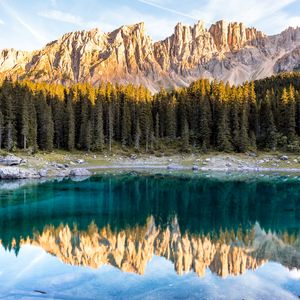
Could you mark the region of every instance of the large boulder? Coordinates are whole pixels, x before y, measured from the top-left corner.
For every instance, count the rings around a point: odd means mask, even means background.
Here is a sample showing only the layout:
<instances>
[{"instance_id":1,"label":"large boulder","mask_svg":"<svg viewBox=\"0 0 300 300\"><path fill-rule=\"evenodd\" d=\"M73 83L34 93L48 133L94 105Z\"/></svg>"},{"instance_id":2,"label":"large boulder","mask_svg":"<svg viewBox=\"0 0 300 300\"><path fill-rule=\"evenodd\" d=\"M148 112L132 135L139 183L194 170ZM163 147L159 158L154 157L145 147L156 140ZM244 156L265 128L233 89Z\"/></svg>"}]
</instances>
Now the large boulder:
<instances>
[{"instance_id":1,"label":"large boulder","mask_svg":"<svg viewBox=\"0 0 300 300\"><path fill-rule=\"evenodd\" d=\"M7 167L3 168L0 168L0 179L25 179L40 178L40 176L36 170L32 169L28 169L16 167Z\"/></svg>"},{"instance_id":2,"label":"large boulder","mask_svg":"<svg viewBox=\"0 0 300 300\"><path fill-rule=\"evenodd\" d=\"M47 177L48 175L48 169L42 169L38 171L40 172L39 173L40 177Z\"/></svg>"},{"instance_id":3,"label":"large boulder","mask_svg":"<svg viewBox=\"0 0 300 300\"><path fill-rule=\"evenodd\" d=\"M283 155L278 158L283 161L288 161L289 157L285 155Z\"/></svg>"},{"instance_id":4,"label":"large boulder","mask_svg":"<svg viewBox=\"0 0 300 300\"><path fill-rule=\"evenodd\" d=\"M20 165L22 163L22 159L16 156L12 155L9 155L5 156L0 156L0 164L8 166L13 166Z\"/></svg>"},{"instance_id":5,"label":"large boulder","mask_svg":"<svg viewBox=\"0 0 300 300\"><path fill-rule=\"evenodd\" d=\"M86 176L91 176L92 174L89 170L82 168L75 168L77 169L73 169L70 171L70 175L71 177Z\"/></svg>"},{"instance_id":6,"label":"large boulder","mask_svg":"<svg viewBox=\"0 0 300 300\"><path fill-rule=\"evenodd\" d=\"M193 165L192 170L195 171L199 171L199 169L200 169L198 165Z\"/></svg>"},{"instance_id":7,"label":"large boulder","mask_svg":"<svg viewBox=\"0 0 300 300\"><path fill-rule=\"evenodd\" d=\"M78 159L77 158L76 163L80 164L84 164L85 162L86 161L82 159Z\"/></svg>"}]
</instances>

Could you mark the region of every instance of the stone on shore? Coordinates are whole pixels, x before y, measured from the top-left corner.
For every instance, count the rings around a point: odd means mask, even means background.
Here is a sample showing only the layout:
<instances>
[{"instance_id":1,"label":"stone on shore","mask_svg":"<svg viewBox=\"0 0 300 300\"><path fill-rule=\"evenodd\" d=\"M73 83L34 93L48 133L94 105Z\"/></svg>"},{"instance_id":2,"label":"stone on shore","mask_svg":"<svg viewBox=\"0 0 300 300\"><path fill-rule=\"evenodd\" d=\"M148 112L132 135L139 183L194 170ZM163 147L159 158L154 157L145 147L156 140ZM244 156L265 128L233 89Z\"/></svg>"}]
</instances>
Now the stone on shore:
<instances>
[{"instance_id":1,"label":"stone on shore","mask_svg":"<svg viewBox=\"0 0 300 300\"><path fill-rule=\"evenodd\" d=\"M6 167L0 169L0 179L27 179L40 178L40 176L36 170L32 169L28 169L16 167Z\"/></svg>"},{"instance_id":2,"label":"stone on shore","mask_svg":"<svg viewBox=\"0 0 300 300\"><path fill-rule=\"evenodd\" d=\"M40 177L47 177L48 175L48 170L46 169L43 169L39 170L39 173Z\"/></svg>"},{"instance_id":3,"label":"stone on shore","mask_svg":"<svg viewBox=\"0 0 300 300\"><path fill-rule=\"evenodd\" d=\"M22 159L16 156L12 155L9 155L5 156L1 156L0 159L0 164L2 164L8 166L13 166L20 165L22 163Z\"/></svg>"},{"instance_id":4,"label":"stone on shore","mask_svg":"<svg viewBox=\"0 0 300 300\"><path fill-rule=\"evenodd\" d=\"M176 164L169 164L167 167L167 169L172 170L178 170L182 168L180 165Z\"/></svg>"},{"instance_id":5,"label":"stone on shore","mask_svg":"<svg viewBox=\"0 0 300 300\"><path fill-rule=\"evenodd\" d=\"M70 175L71 177L84 176L91 176L92 174L89 170L82 168L76 168L78 169L73 169L70 171Z\"/></svg>"},{"instance_id":6,"label":"stone on shore","mask_svg":"<svg viewBox=\"0 0 300 300\"><path fill-rule=\"evenodd\" d=\"M285 161L286 161L290 158L288 156L284 155L280 157L280 160Z\"/></svg>"},{"instance_id":7,"label":"stone on shore","mask_svg":"<svg viewBox=\"0 0 300 300\"><path fill-rule=\"evenodd\" d=\"M78 159L77 158L76 163L80 164L84 164L85 162L86 161L82 159Z\"/></svg>"}]
</instances>

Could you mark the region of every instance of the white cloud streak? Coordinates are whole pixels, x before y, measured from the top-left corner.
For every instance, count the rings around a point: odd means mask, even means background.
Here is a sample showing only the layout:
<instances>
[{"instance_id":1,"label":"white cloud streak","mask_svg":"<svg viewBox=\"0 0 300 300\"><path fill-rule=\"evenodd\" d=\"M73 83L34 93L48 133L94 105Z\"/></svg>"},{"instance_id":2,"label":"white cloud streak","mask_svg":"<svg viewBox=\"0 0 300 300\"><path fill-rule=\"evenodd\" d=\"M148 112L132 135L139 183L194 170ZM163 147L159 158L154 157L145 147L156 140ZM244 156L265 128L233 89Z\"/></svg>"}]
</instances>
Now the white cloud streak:
<instances>
[{"instance_id":1,"label":"white cloud streak","mask_svg":"<svg viewBox=\"0 0 300 300\"><path fill-rule=\"evenodd\" d=\"M3 25L4 23L4 21L0 19L0 25Z\"/></svg>"},{"instance_id":2,"label":"white cloud streak","mask_svg":"<svg viewBox=\"0 0 300 300\"><path fill-rule=\"evenodd\" d=\"M173 9L172 6L176 5L176 1L162 0L135 0L146 5L154 7L163 11L168 12L193 20L202 20L208 25L220 20L235 21L242 22L249 26L254 26L265 31L268 34L278 33L282 30L289 26L300 26L300 17L296 16L293 16L285 11L286 7L296 2L298 0L282 0L278 1L270 0L250 0L246 1L234 0L218 0L196 1L188 1L186 6L190 9L184 12L177 9Z\"/></svg>"},{"instance_id":3,"label":"white cloud streak","mask_svg":"<svg viewBox=\"0 0 300 300\"><path fill-rule=\"evenodd\" d=\"M80 25L83 24L83 21L81 17L80 16L76 16L67 12L56 10L52 9L54 10L42 11L44 12L39 12L38 15L46 18L63 22Z\"/></svg>"},{"instance_id":4,"label":"white cloud streak","mask_svg":"<svg viewBox=\"0 0 300 300\"><path fill-rule=\"evenodd\" d=\"M7 1L0 1L0 5L4 10L13 20L17 22L22 26L38 41L42 43L45 43L46 41L45 36L43 35L37 30L27 22L10 6L5 2Z\"/></svg>"},{"instance_id":5,"label":"white cloud streak","mask_svg":"<svg viewBox=\"0 0 300 300\"><path fill-rule=\"evenodd\" d=\"M194 9L190 13L193 15L201 16L205 16L210 21L214 21L218 19L227 19L237 21L241 21L249 23L254 23L267 17L271 16L280 11L297 0L282 0L278 1L270 0L250 0L246 1L234 0L229 1L227 0L209 0L206 4Z\"/></svg>"},{"instance_id":6,"label":"white cloud streak","mask_svg":"<svg viewBox=\"0 0 300 300\"><path fill-rule=\"evenodd\" d=\"M187 14L174 9L169 8L161 5L156 2L155 3L150 1L144 0L136 0L139 2L165 11L181 16L194 20L199 20L196 17L191 14Z\"/></svg>"}]
</instances>

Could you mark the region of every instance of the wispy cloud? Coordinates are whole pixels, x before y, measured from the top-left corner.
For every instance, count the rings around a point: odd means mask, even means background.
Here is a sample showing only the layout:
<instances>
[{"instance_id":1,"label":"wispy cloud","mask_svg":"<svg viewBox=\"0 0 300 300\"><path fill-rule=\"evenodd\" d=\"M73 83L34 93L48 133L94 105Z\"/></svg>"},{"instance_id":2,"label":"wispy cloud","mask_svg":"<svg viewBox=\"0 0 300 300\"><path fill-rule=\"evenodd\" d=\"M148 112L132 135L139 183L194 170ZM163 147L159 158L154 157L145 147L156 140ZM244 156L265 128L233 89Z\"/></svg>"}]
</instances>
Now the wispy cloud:
<instances>
[{"instance_id":1,"label":"wispy cloud","mask_svg":"<svg viewBox=\"0 0 300 300\"><path fill-rule=\"evenodd\" d=\"M11 7L7 2L2 0L1 2L0 0L0 6L2 6L3 10L15 21L17 22L22 26L37 40L42 43L45 43L46 41L45 36L42 34L30 24L23 19L18 13L18 12Z\"/></svg>"},{"instance_id":2,"label":"wispy cloud","mask_svg":"<svg viewBox=\"0 0 300 300\"><path fill-rule=\"evenodd\" d=\"M137 0L138 2L143 3L145 4L159 9L162 10L187 18L195 20L197 20L197 18L191 14L186 13L170 8L164 6L158 3L162 3L159 1L155 1L141 0Z\"/></svg>"},{"instance_id":3,"label":"wispy cloud","mask_svg":"<svg viewBox=\"0 0 300 300\"><path fill-rule=\"evenodd\" d=\"M4 23L4 21L0 19L0 25L3 25Z\"/></svg>"},{"instance_id":4,"label":"wispy cloud","mask_svg":"<svg viewBox=\"0 0 300 300\"><path fill-rule=\"evenodd\" d=\"M268 33L276 33L288 26L300 26L300 17L291 15L292 12L287 13L286 8L290 5L297 2L299 0L283 0L279 1L269 0L250 0L246 1L234 0L220 0L198 1L193 1L187 0L185 7L176 1L162 0L135 0L146 5L154 7L163 11L178 15L191 20L203 20L208 25L222 19L230 21L239 21L244 23L249 26L260 26Z\"/></svg>"},{"instance_id":5,"label":"wispy cloud","mask_svg":"<svg viewBox=\"0 0 300 300\"><path fill-rule=\"evenodd\" d=\"M213 21L220 18L223 19L227 19L240 20L244 22L252 23L262 19L266 17L271 16L297 0L280 0L282 1L266 0L263 1L259 0L250 0L246 1L234 0L229 1L227 0L209 0L205 5L201 5L190 13L194 15L207 17L209 21Z\"/></svg>"},{"instance_id":6,"label":"wispy cloud","mask_svg":"<svg viewBox=\"0 0 300 300\"><path fill-rule=\"evenodd\" d=\"M125 25L138 23L144 21L147 33L155 40L159 40L168 36L174 31L174 27L178 20L176 17L162 18L161 15L155 14L150 14L146 12L142 12L127 6L119 7L118 11L112 10L108 8L103 10L99 15L97 19L98 21L93 23L105 31L110 31L115 29L120 26Z\"/></svg>"},{"instance_id":7,"label":"wispy cloud","mask_svg":"<svg viewBox=\"0 0 300 300\"><path fill-rule=\"evenodd\" d=\"M38 13L38 15L46 18L63 22L80 25L83 23L82 17L74 15L67 12L65 12L58 10L56 10L52 9L54 10L43 11Z\"/></svg>"},{"instance_id":8,"label":"wispy cloud","mask_svg":"<svg viewBox=\"0 0 300 300\"><path fill-rule=\"evenodd\" d=\"M51 10L39 12L38 15L45 18L66 23L74 24L83 29L87 29L97 27L101 28L104 32L108 32L114 30L120 26L132 24L144 21L147 29L150 35L156 40L160 38L168 36L173 30L175 24L175 20L171 18L165 19L158 16L152 15L145 13L140 12L127 6L122 6L116 11L109 8L103 8L100 15L94 20L86 20L81 17L80 16L57 10Z\"/></svg>"}]
</instances>

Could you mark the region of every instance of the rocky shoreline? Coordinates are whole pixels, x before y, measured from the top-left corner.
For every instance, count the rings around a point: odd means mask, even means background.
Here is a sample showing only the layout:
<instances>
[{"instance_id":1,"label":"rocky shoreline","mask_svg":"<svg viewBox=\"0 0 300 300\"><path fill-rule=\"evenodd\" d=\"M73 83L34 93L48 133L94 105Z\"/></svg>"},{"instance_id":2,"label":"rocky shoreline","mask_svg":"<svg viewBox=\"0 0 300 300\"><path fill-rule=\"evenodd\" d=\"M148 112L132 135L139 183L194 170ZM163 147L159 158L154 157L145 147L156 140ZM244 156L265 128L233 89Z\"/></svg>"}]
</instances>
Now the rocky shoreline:
<instances>
[{"instance_id":1,"label":"rocky shoreline","mask_svg":"<svg viewBox=\"0 0 300 300\"><path fill-rule=\"evenodd\" d=\"M57 159L55 152L47 157L39 156L33 156L21 157L10 154L4 156L0 156L0 180L27 179L56 178L77 177L88 177L98 172L102 172L105 170L144 170L151 169L175 171L211 172L241 172L245 173L262 172L277 172L300 173L300 159L283 155L272 156L268 155L260 155L260 157L253 153L242 155L234 155L214 154L203 156L199 156L191 155L187 157L178 155L169 157L140 156L132 155L127 157L114 155L112 156L103 155L97 156L93 154L81 154L80 158L68 154L68 156L64 155L58 162L52 159Z\"/></svg>"},{"instance_id":2,"label":"rocky shoreline","mask_svg":"<svg viewBox=\"0 0 300 300\"><path fill-rule=\"evenodd\" d=\"M19 179L36 179L52 177L85 177L93 175L90 171L84 168L69 168L68 164L62 165L58 164L54 164L47 168L36 168L29 166L27 161L19 157L13 155L9 155L5 156L0 156L0 179L6 180Z\"/></svg>"}]
</instances>

